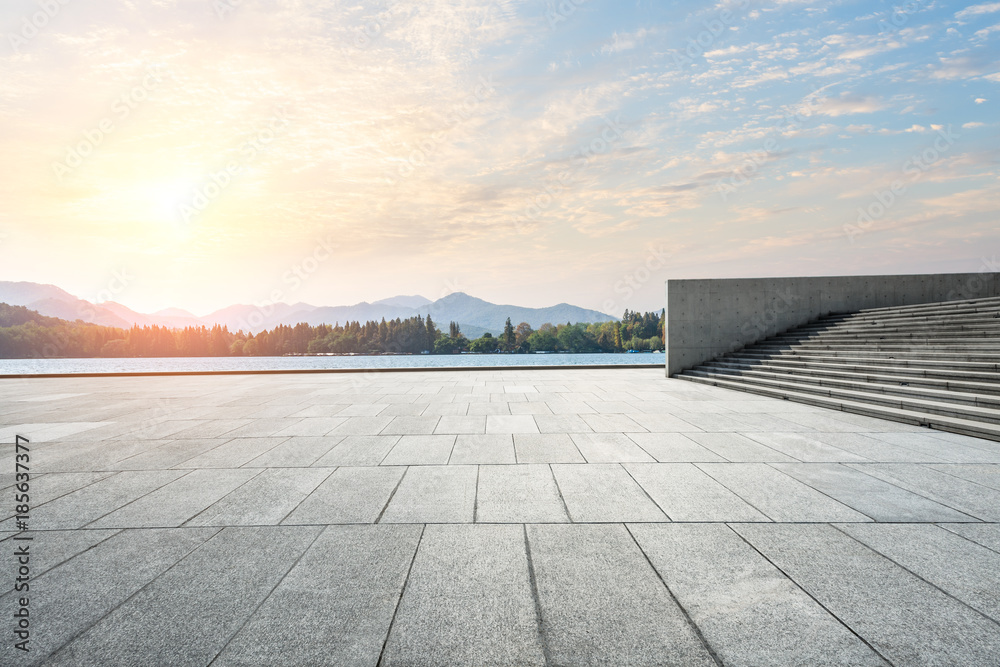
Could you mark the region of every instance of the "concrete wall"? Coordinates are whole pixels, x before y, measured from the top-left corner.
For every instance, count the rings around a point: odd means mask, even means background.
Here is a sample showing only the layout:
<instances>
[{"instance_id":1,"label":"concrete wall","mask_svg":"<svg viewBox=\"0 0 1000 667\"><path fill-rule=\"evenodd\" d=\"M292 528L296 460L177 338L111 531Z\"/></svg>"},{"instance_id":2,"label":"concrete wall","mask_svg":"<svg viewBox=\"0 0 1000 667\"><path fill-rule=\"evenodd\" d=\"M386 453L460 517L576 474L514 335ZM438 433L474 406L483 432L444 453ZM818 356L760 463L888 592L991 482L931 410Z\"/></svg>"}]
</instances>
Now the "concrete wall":
<instances>
[{"instance_id":1,"label":"concrete wall","mask_svg":"<svg viewBox=\"0 0 1000 667\"><path fill-rule=\"evenodd\" d=\"M669 376L726 353L734 351L790 328L804 324L832 313L856 311L862 309L996 296L1000 296L1000 273L976 273L952 274L735 279L710 279L668 280L666 284L666 371Z\"/></svg>"}]
</instances>

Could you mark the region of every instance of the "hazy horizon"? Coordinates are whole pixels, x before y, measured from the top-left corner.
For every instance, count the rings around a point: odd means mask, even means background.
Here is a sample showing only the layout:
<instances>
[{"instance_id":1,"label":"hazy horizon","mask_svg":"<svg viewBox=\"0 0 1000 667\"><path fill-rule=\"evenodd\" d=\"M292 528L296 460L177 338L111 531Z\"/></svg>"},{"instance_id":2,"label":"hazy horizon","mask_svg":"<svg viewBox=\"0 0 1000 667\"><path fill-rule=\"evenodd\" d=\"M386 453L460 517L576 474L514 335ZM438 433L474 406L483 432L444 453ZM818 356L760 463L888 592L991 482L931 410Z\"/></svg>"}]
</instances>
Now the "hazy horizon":
<instances>
[{"instance_id":1,"label":"hazy horizon","mask_svg":"<svg viewBox=\"0 0 1000 667\"><path fill-rule=\"evenodd\" d=\"M526 3L505 0L309 6L289 0L161 0L151 3L14 0L0 8L3 62L0 205L0 280L49 283L90 301L111 290L112 300L146 314L172 307L205 314L233 304L273 302L346 305L415 293L433 300L458 290L494 303L541 308L562 302L619 316L623 310L660 311L666 278L919 273L996 270L1000 237L1000 115L1000 3L907 3L902 9L862 2L744 1L664 6L644 0L627 5L590 0Z\"/></svg>"}]
</instances>

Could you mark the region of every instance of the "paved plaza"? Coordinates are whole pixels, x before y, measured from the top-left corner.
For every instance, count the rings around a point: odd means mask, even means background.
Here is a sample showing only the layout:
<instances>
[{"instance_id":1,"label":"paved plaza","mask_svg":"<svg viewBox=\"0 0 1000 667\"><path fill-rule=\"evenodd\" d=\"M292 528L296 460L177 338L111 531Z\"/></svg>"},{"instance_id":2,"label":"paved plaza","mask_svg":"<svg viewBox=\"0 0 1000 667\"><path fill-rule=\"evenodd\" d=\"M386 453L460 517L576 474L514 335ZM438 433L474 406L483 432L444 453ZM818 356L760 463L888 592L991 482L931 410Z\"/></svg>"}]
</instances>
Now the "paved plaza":
<instances>
[{"instance_id":1,"label":"paved plaza","mask_svg":"<svg viewBox=\"0 0 1000 667\"><path fill-rule=\"evenodd\" d=\"M666 378L662 369L595 369L20 379L0 379L0 540L0 612L4 665L998 665L1000 651L1000 443ZM14 435L30 438L30 542L15 539ZM13 648L20 597L30 598L30 653ZM16 548L30 543L30 593L15 592Z\"/></svg>"}]
</instances>

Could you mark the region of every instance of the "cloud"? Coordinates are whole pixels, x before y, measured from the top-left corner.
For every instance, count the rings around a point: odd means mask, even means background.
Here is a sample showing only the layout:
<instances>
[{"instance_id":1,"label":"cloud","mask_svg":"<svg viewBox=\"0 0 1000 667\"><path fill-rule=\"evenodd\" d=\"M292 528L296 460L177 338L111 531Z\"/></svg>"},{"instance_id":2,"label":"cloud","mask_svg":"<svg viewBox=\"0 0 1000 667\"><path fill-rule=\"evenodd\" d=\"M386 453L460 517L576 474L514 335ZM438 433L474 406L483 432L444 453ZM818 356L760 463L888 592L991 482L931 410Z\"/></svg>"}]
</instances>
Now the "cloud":
<instances>
[{"instance_id":1,"label":"cloud","mask_svg":"<svg viewBox=\"0 0 1000 667\"><path fill-rule=\"evenodd\" d=\"M967 122L962 125L962 129L972 129L982 127L984 127L986 124L982 122Z\"/></svg>"},{"instance_id":2,"label":"cloud","mask_svg":"<svg viewBox=\"0 0 1000 667\"><path fill-rule=\"evenodd\" d=\"M835 98L822 98L817 107L815 113L833 117L864 113L872 113L886 108L885 103L876 97L849 93L846 92Z\"/></svg>"},{"instance_id":3,"label":"cloud","mask_svg":"<svg viewBox=\"0 0 1000 667\"><path fill-rule=\"evenodd\" d=\"M982 4L969 6L955 14L956 19L962 20L985 14L992 13L1000 11L1000 3L986 3Z\"/></svg>"}]
</instances>

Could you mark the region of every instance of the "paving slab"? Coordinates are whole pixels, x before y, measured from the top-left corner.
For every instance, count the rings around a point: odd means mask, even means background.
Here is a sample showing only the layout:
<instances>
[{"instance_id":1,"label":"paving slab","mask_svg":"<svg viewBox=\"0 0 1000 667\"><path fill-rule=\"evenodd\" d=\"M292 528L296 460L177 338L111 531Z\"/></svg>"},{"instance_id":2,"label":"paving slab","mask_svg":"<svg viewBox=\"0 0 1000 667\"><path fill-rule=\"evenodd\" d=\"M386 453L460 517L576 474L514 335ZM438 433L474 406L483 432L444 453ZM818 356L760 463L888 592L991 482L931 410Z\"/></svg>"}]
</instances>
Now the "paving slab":
<instances>
[{"instance_id":1,"label":"paving slab","mask_svg":"<svg viewBox=\"0 0 1000 667\"><path fill-rule=\"evenodd\" d=\"M722 460L733 462L790 462L798 460L773 448L751 439L739 433L719 432L707 433L685 433L685 437L716 454Z\"/></svg>"},{"instance_id":2,"label":"paving slab","mask_svg":"<svg viewBox=\"0 0 1000 667\"><path fill-rule=\"evenodd\" d=\"M1000 621L1000 554L935 525L925 524L836 524L839 529L928 582L934 585L995 621Z\"/></svg>"},{"instance_id":3,"label":"paving slab","mask_svg":"<svg viewBox=\"0 0 1000 667\"><path fill-rule=\"evenodd\" d=\"M13 648L12 633L4 633L4 664L54 664L45 660L68 642L100 621L130 597L210 538L218 529L162 529L121 531L30 582L31 626L32 633L30 651L27 655ZM0 607L5 617L12 618L14 611L14 598L20 594L13 591L0 598ZM115 664L114 656L106 655L103 662L96 656L92 664ZM184 643L178 642L175 649L180 651Z\"/></svg>"},{"instance_id":4,"label":"paving slab","mask_svg":"<svg viewBox=\"0 0 1000 667\"><path fill-rule=\"evenodd\" d=\"M104 516L135 500L180 478L186 471L124 471L103 479L37 507L31 513L31 527L36 530L46 530L79 528ZM8 519L0 528L12 529L14 519Z\"/></svg>"},{"instance_id":5,"label":"paving slab","mask_svg":"<svg viewBox=\"0 0 1000 667\"><path fill-rule=\"evenodd\" d=\"M486 428L486 434L540 433L532 415L500 415L487 415Z\"/></svg>"},{"instance_id":6,"label":"paving slab","mask_svg":"<svg viewBox=\"0 0 1000 667\"><path fill-rule=\"evenodd\" d=\"M393 417L392 421L379 433L382 435L405 435L428 434L434 433L439 421L439 417L429 416L397 416Z\"/></svg>"},{"instance_id":7,"label":"paving slab","mask_svg":"<svg viewBox=\"0 0 1000 667\"><path fill-rule=\"evenodd\" d=\"M3 541L2 552L13 554L20 545L30 540L10 540L12 536L30 537L31 567L31 576L37 578L53 568L119 533L117 529L107 530L57 530L14 532L5 532L0 537ZM0 587L0 596L14 589L15 583L13 576Z\"/></svg>"},{"instance_id":8,"label":"paving slab","mask_svg":"<svg viewBox=\"0 0 1000 667\"><path fill-rule=\"evenodd\" d=\"M871 518L833 499L764 463L730 463L722 464L706 463L696 465L710 476L774 521L806 522L851 521L871 521Z\"/></svg>"},{"instance_id":9,"label":"paving slab","mask_svg":"<svg viewBox=\"0 0 1000 667\"><path fill-rule=\"evenodd\" d=\"M973 609L831 526L807 525L735 524L734 529L822 605L860 636L891 663L901 665L968 665L991 664L1000 653L1000 626Z\"/></svg>"},{"instance_id":10,"label":"paving slab","mask_svg":"<svg viewBox=\"0 0 1000 667\"><path fill-rule=\"evenodd\" d=\"M964 515L950 519L942 518L941 521L981 520L996 522L1000 522L1000 491L958 478L930 467L911 464L866 464L855 468L869 475L907 489L960 512Z\"/></svg>"},{"instance_id":11,"label":"paving slab","mask_svg":"<svg viewBox=\"0 0 1000 667\"><path fill-rule=\"evenodd\" d=\"M326 453L311 464L318 467L343 466L375 466L380 464L399 440L400 436L367 435L369 436L346 436Z\"/></svg>"},{"instance_id":12,"label":"paving slab","mask_svg":"<svg viewBox=\"0 0 1000 667\"><path fill-rule=\"evenodd\" d=\"M403 435L388 453L382 461L382 465L443 465L448 463L452 455L456 440L456 435Z\"/></svg>"},{"instance_id":13,"label":"paving slab","mask_svg":"<svg viewBox=\"0 0 1000 667\"><path fill-rule=\"evenodd\" d=\"M588 463L652 462L656 460L651 456L633 440L622 433L577 433L570 436L578 449Z\"/></svg>"},{"instance_id":14,"label":"paving slab","mask_svg":"<svg viewBox=\"0 0 1000 667\"><path fill-rule=\"evenodd\" d=\"M244 437L232 439L217 447L178 464L177 468L191 469L208 468L236 468L248 463L286 441L288 437L265 437Z\"/></svg>"},{"instance_id":15,"label":"paving slab","mask_svg":"<svg viewBox=\"0 0 1000 667\"><path fill-rule=\"evenodd\" d=\"M480 434L472 435L466 434L457 436L448 464L516 464L516 459L512 435L504 434Z\"/></svg>"},{"instance_id":16,"label":"paving slab","mask_svg":"<svg viewBox=\"0 0 1000 667\"><path fill-rule=\"evenodd\" d=\"M370 665L377 664L422 531L420 526L328 526L212 664L217 666Z\"/></svg>"},{"instance_id":17,"label":"paving slab","mask_svg":"<svg viewBox=\"0 0 1000 667\"><path fill-rule=\"evenodd\" d=\"M399 483L406 469L402 467L381 466L377 467L339 467L321 483L296 507L281 522L286 525L303 524L336 524L373 523L378 519Z\"/></svg>"},{"instance_id":18,"label":"paving slab","mask_svg":"<svg viewBox=\"0 0 1000 667\"><path fill-rule=\"evenodd\" d=\"M582 463L587 462L568 433L543 433L537 434L514 434L513 438L516 458L517 462L523 464L548 463Z\"/></svg>"},{"instance_id":19,"label":"paving slab","mask_svg":"<svg viewBox=\"0 0 1000 667\"><path fill-rule=\"evenodd\" d=\"M380 523L472 523L475 515L475 503L478 471L477 466L465 465L409 467L380 519Z\"/></svg>"},{"instance_id":20,"label":"paving slab","mask_svg":"<svg viewBox=\"0 0 1000 667\"><path fill-rule=\"evenodd\" d=\"M770 521L765 515L691 463L656 463L652 464L627 464L623 466L672 521Z\"/></svg>"},{"instance_id":21,"label":"paving slab","mask_svg":"<svg viewBox=\"0 0 1000 667\"><path fill-rule=\"evenodd\" d=\"M307 526L273 527L232 527L223 529L158 578L60 650L50 662L55 665L85 665L138 664L155 655L158 661L177 666L200 666L210 663L240 629L316 538L321 529Z\"/></svg>"},{"instance_id":22,"label":"paving slab","mask_svg":"<svg viewBox=\"0 0 1000 667\"><path fill-rule=\"evenodd\" d=\"M645 556L623 525L549 525L527 525L528 541L542 620L542 630L550 664L569 665L644 665L713 666L717 664Z\"/></svg>"},{"instance_id":23,"label":"paving slab","mask_svg":"<svg viewBox=\"0 0 1000 667\"><path fill-rule=\"evenodd\" d=\"M327 468L286 469L277 468L265 470L188 521L186 525L197 526L236 526L277 525L322 483L334 470Z\"/></svg>"},{"instance_id":24,"label":"paving slab","mask_svg":"<svg viewBox=\"0 0 1000 667\"><path fill-rule=\"evenodd\" d=\"M116 510L89 524L93 528L177 527L181 525L261 472L261 469L205 469L195 470Z\"/></svg>"},{"instance_id":25,"label":"paving slab","mask_svg":"<svg viewBox=\"0 0 1000 667\"><path fill-rule=\"evenodd\" d=\"M970 516L893 484L864 473L864 467L856 469L839 464L799 464L771 464L774 468L802 482L877 521L884 522L922 522L974 520Z\"/></svg>"},{"instance_id":26,"label":"paving slab","mask_svg":"<svg viewBox=\"0 0 1000 667\"><path fill-rule=\"evenodd\" d=\"M631 433L627 436L636 443L656 460L663 463L682 462L711 462L724 461L725 459L707 448L697 443L686 434L676 433Z\"/></svg>"},{"instance_id":27,"label":"paving slab","mask_svg":"<svg viewBox=\"0 0 1000 667\"><path fill-rule=\"evenodd\" d=\"M343 436L326 437L320 436L292 436L280 444L246 463L243 467L302 467L311 465L343 440Z\"/></svg>"},{"instance_id":28,"label":"paving slab","mask_svg":"<svg viewBox=\"0 0 1000 667\"><path fill-rule=\"evenodd\" d=\"M552 469L572 521L580 523L598 522L649 521L668 521L667 517L623 467L616 464L552 464Z\"/></svg>"},{"instance_id":29,"label":"paving slab","mask_svg":"<svg viewBox=\"0 0 1000 667\"><path fill-rule=\"evenodd\" d=\"M468 416L464 415L446 415L440 417L435 428L434 433L439 434L484 434L486 427L486 416Z\"/></svg>"},{"instance_id":30,"label":"paving slab","mask_svg":"<svg viewBox=\"0 0 1000 667\"><path fill-rule=\"evenodd\" d=\"M385 665L500 665L523 666L546 664L532 587L523 526L483 525L432 525L425 528L380 664Z\"/></svg>"},{"instance_id":31,"label":"paving slab","mask_svg":"<svg viewBox=\"0 0 1000 667\"><path fill-rule=\"evenodd\" d=\"M859 455L820 441L805 433L747 432L747 437L802 462L871 462L871 459Z\"/></svg>"},{"instance_id":32,"label":"paving slab","mask_svg":"<svg viewBox=\"0 0 1000 667\"><path fill-rule=\"evenodd\" d=\"M565 522L569 520L566 509L550 467L542 464L528 465L480 465L476 507L476 521L483 523L534 523Z\"/></svg>"},{"instance_id":33,"label":"paving slab","mask_svg":"<svg viewBox=\"0 0 1000 667\"><path fill-rule=\"evenodd\" d=\"M995 552L1000 553L1000 524L970 524L966 523L950 524L938 524L943 528L987 548Z\"/></svg>"},{"instance_id":34,"label":"paving slab","mask_svg":"<svg viewBox=\"0 0 1000 667\"><path fill-rule=\"evenodd\" d=\"M941 464L929 466L931 469L946 473L991 489L1000 490L1000 465L994 464Z\"/></svg>"},{"instance_id":35,"label":"paving slab","mask_svg":"<svg viewBox=\"0 0 1000 667\"><path fill-rule=\"evenodd\" d=\"M755 667L795 665L887 665L883 659L725 524L633 524L628 528L667 586L697 625L707 642L724 665Z\"/></svg>"}]
</instances>

